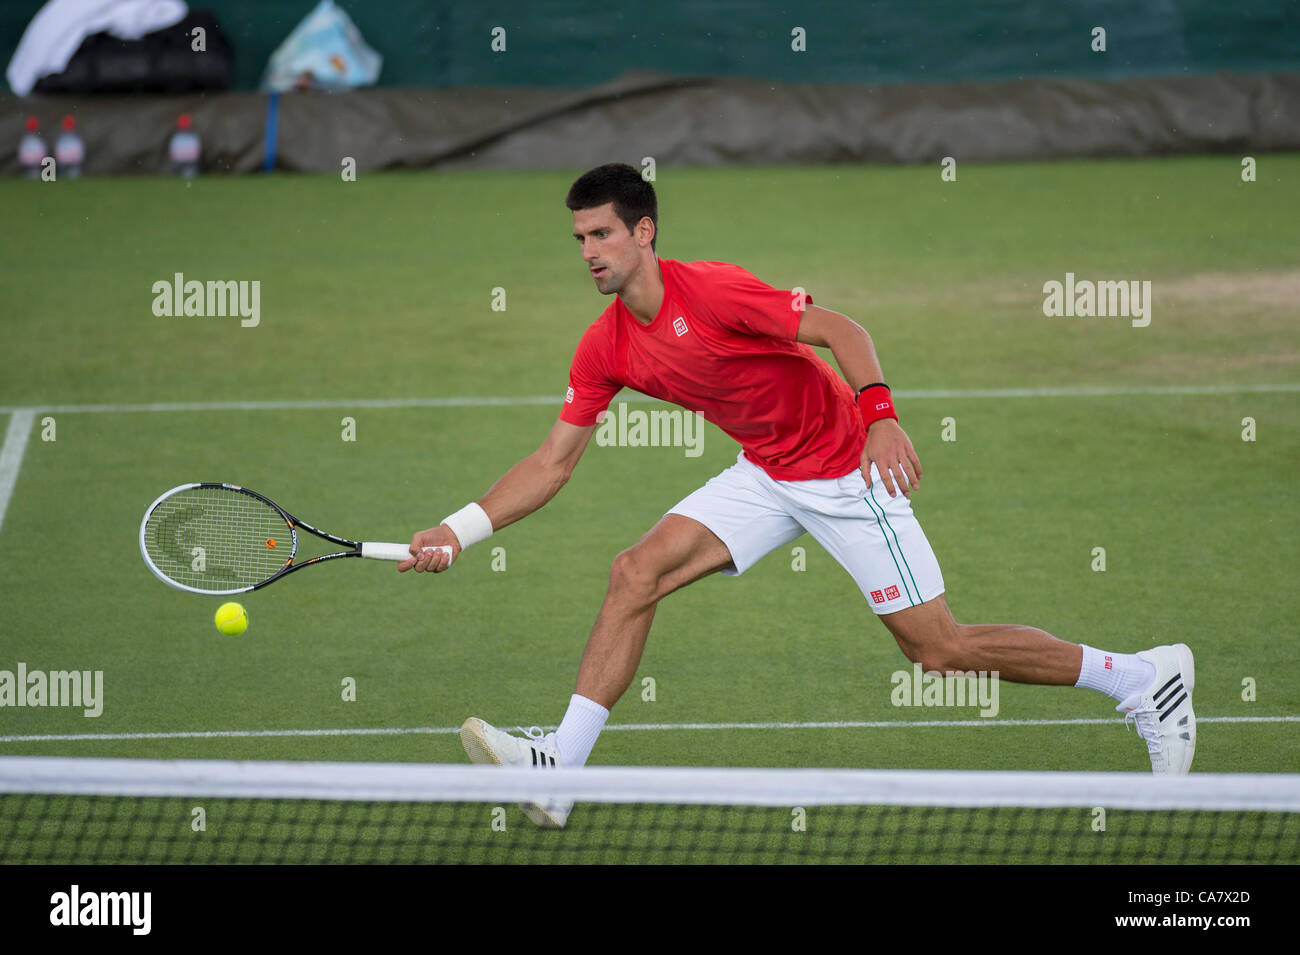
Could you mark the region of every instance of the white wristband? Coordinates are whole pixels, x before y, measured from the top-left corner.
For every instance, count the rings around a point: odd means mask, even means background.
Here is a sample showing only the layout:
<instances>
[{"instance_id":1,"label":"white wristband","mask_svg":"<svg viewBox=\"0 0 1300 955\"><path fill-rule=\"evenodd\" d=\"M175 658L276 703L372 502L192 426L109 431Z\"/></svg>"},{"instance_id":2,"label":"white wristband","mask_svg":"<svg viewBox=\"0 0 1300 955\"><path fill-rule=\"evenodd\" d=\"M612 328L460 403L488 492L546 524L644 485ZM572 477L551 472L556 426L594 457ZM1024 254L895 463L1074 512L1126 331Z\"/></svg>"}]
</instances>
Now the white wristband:
<instances>
[{"instance_id":1,"label":"white wristband","mask_svg":"<svg viewBox=\"0 0 1300 955\"><path fill-rule=\"evenodd\" d=\"M490 537L494 529L490 519L484 510L476 503L471 503L441 521L454 532L463 550Z\"/></svg>"}]
</instances>

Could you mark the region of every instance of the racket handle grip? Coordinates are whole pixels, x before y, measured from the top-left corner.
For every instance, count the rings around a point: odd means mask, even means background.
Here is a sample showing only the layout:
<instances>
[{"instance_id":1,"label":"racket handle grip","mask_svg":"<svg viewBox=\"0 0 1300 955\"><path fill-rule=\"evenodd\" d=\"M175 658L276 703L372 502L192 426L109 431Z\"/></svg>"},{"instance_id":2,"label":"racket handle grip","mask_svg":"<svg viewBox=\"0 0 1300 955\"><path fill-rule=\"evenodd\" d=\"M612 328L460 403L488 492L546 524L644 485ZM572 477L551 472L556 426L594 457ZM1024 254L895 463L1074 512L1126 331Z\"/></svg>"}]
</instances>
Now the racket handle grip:
<instances>
[{"instance_id":1,"label":"racket handle grip","mask_svg":"<svg viewBox=\"0 0 1300 955\"><path fill-rule=\"evenodd\" d=\"M372 542L361 542L361 556L365 558L394 561L403 561L412 558L407 544ZM435 549L445 551L449 559L452 557L452 548L448 546L440 546L436 548L424 548L428 550Z\"/></svg>"}]
</instances>

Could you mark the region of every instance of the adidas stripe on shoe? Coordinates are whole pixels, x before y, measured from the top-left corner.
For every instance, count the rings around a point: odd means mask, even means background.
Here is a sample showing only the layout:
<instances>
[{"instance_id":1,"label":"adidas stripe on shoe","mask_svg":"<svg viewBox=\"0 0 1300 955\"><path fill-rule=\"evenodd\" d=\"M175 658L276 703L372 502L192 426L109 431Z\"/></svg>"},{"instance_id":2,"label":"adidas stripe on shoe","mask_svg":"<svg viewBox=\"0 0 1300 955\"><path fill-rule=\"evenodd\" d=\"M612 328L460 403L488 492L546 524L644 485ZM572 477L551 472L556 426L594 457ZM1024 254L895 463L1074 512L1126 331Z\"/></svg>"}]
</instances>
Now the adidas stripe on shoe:
<instances>
[{"instance_id":1,"label":"adidas stripe on shoe","mask_svg":"<svg viewBox=\"0 0 1300 955\"><path fill-rule=\"evenodd\" d=\"M1126 724L1131 718L1141 738L1147 743L1153 773L1160 775L1182 775L1188 773L1194 756L1196 740L1196 721L1192 706L1192 693L1195 681L1194 662L1190 649L1183 643L1140 652L1136 655L1155 666L1156 675L1146 689L1132 695L1117 706L1117 711L1125 714Z\"/></svg>"},{"instance_id":2,"label":"adidas stripe on shoe","mask_svg":"<svg viewBox=\"0 0 1300 955\"><path fill-rule=\"evenodd\" d=\"M562 768L553 734L547 735L537 726L525 731L526 738L514 737L477 718L469 718L462 726L460 733L462 743L472 763L543 769ZM573 802L548 801L543 803L519 803L520 807L533 822L544 828L564 828Z\"/></svg>"}]
</instances>

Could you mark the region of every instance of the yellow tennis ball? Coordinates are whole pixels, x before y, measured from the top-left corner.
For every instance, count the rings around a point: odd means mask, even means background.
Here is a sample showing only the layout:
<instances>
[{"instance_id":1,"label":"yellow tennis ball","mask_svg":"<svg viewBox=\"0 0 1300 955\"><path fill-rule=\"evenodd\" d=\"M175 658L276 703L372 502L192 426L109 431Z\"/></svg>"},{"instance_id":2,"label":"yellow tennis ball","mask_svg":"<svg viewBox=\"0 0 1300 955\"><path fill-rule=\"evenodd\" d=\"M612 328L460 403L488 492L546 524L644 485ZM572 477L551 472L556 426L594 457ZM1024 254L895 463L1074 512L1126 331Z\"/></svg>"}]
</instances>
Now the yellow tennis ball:
<instances>
[{"instance_id":1,"label":"yellow tennis ball","mask_svg":"<svg viewBox=\"0 0 1300 955\"><path fill-rule=\"evenodd\" d=\"M247 629L249 621L247 612L243 606L236 602L227 602L218 608L215 615L215 625L224 634L233 636L241 634Z\"/></svg>"}]
</instances>

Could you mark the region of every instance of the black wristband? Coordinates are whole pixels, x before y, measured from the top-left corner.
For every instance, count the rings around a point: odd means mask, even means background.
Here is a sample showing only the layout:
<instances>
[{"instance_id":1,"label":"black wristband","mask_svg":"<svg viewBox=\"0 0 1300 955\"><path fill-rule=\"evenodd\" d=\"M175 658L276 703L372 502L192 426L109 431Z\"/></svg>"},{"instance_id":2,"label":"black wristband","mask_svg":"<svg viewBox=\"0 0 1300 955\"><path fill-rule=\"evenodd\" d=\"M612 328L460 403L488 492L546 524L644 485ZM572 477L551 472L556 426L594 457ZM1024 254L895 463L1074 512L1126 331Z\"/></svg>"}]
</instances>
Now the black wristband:
<instances>
[{"instance_id":1,"label":"black wristband","mask_svg":"<svg viewBox=\"0 0 1300 955\"><path fill-rule=\"evenodd\" d=\"M889 386L884 382L876 382L864 386L855 392L855 402L867 389L878 386L885 386L888 390Z\"/></svg>"}]
</instances>

